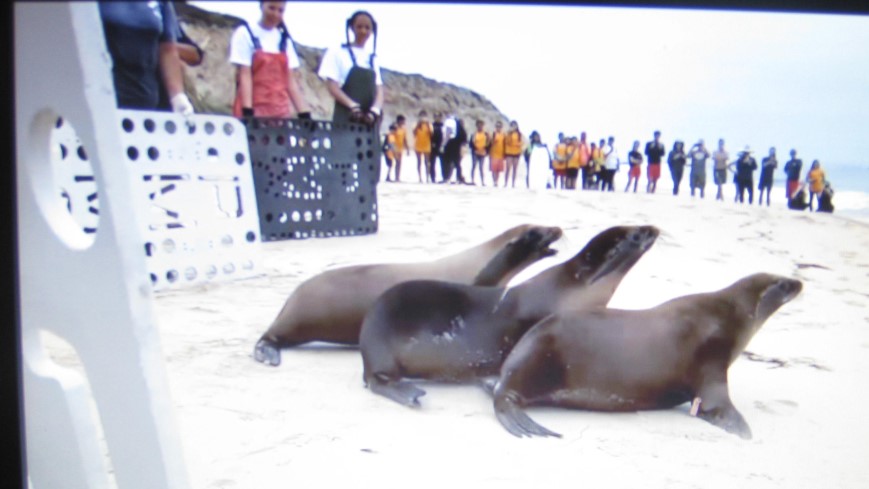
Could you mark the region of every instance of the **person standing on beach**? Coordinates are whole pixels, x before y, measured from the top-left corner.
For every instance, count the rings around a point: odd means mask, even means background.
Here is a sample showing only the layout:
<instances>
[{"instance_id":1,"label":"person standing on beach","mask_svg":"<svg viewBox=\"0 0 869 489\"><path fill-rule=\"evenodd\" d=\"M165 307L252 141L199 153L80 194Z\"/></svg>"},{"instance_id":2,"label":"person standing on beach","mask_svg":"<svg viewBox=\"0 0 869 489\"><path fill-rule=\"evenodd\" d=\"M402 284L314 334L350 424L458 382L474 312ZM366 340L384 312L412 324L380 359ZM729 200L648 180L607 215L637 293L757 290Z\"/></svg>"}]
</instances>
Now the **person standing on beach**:
<instances>
[{"instance_id":1,"label":"person standing on beach","mask_svg":"<svg viewBox=\"0 0 869 489\"><path fill-rule=\"evenodd\" d=\"M825 171L821 168L819 160L814 160L808 173L806 180L809 190L809 209L811 212L813 199L817 196L820 204L820 194L823 192L826 180Z\"/></svg>"},{"instance_id":2,"label":"person standing on beach","mask_svg":"<svg viewBox=\"0 0 869 489\"><path fill-rule=\"evenodd\" d=\"M245 22L234 31L230 42L229 61L236 69L236 93L233 105L233 116L238 117L271 117L290 118L297 114L299 118L310 119L310 112L294 75L294 70L300 69L301 65L283 19L286 1L261 1L260 5L261 15L260 20L252 25Z\"/></svg>"},{"instance_id":3,"label":"person standing on beach","mask_svg":"<svg viewBox=\"0 0 869 489\"><path fill-rule=\"evenodd\" d=\"M565 140L564 135L561 131L558 135L559 142L556 144L552 158L553 182L553 188L555 189L559 188L563 189L566 188L566 180L568 177L568 170L567 166L568 158L568 144Z\"/></svg>"},{"instance_id":4,"label":"person standing on beach","mask_svg":"<svg viewBox=\"0 0 869 489\"><path fill-rule=\"evenodd\" d=\"M768 156L762 159L761 166L761 170L758 189L759 189L759 205L762 205L764 189L766 190L767 198L767 206L770 206L770 195L773 184L773 179L774 171L777 166L776 152L774 147L771 147Z\"/></svg>"},{"instance_id":5,"label":"person standing on beach","mask_svg":"<svg viewBox=\"0 0 869 489\"><path fill-rule=\"evenodd\" d=\"M593 171L591 153L591 149L587 141L587 136L585 131L581 132L579 141L577 144L578 157L579 161L579 166L582 176L581 188L585 189L589 188L592 180ZM574 180L574 189L575 187L575 178Z\"/></svg>"},{"instance_id":6,"label":"person standing on beach","mask_svg":"<svg viewBox=\"0 0 869 489\"><path fill-rule=\"evenodd\" d=\"M505 188L507 184L508 179L511 183L511 187L515 188L515 181L518 168L519 159L523 150L524 140L522 134L519 130L518 122L514 120L510 124L510 129L506 136L505 145L505 163L506 167L505 182Z\"/></svg>"},{"instance_id":7,"label":"person standing on beach","mask_svg":"<svg viewBox=\"0 0 869 489\"><path fill-rule=\"evenodd\" d=\"M365 124L371 127L376 127L381 117L383 101L383 83L379 66L376 62L377 24L371 14L365 11L355 11L345 23L346 43L336 48L326 49L317 74L326 81L327 90L334 99L333 122L340 123L352 122ZM396 169L400 168L401 158L399 150L396 154ZM405 129L399 124L399 138L404 135ZM354 39L350 41L349 34L352 30ZM409 149L406 144L401 149L407 148L409 156ZM369 49L369 38L373 40Z\"/></svg>"},{"instance_id":8,"label":"person standing on beach","mask_svg":"<svg viewBox=\"0 0 869 489\"><path fill-rule=\"evenodd\" d=\"M704 198L706 178L706 161L710 155L702 138L691 148L689 155L691 162L689 181L692 198L695 194L695 189L699 189L700 198Z\"/></svg>"},{"instance_id":9,"label":"person standing on beach","mask_svg":"<svg viewBox=\"0 0 869 489\"><path fill-rule=\"evenodd\" d=\"M740 153L739 158L736 163L735 176L735 181L737 188L737 193L736 197L739 203L744 203L744 192L748 190L748 203L753 204L753 173L758 167L756 161L751 155L752 152L749 146L746 146L743 152Z\"/></svg>"},{"instance_id":10,"label":"person standing on beach","mask_svg":"<svg viewBox=\"0 0 869 489\"><path fill-rule=\"evenodd\" d=\"M427 118L429 114L423 109L419 114L419 118L417 124L413 130L414 140L414 150L417 158L419 182L424 183L423 173L425 173L425 181L431 183L435 182L431 178L432 171L431 154L431 138L433 130Z\"/></svg>"},{"instance_id":11,"label":"person standing on beach","mask_svg":"<svg viewBox=\"0 0 869 489\"><path fill-rule=\"evenodd\" d=\"M595 170L596 162L600 157L600 149L595 142L592 142L590 146L590 157L586 167L583 167L583 189L594 189L594 181L596 173Z\"/></svg>"},{"instance_id":12,"label":"person standing on beach","mask_svg":"<svg viewBox=\"0 0 869 489\"><path fill-rule=\"evenodd\" d=\"M647 176L648 180L647 187L647 193L655 193L657 180L660 178L660 167L661 161L666 152L664 145L660 140L661 132L656 130L653 134L654 139L646 144L645 153L648 163Z\"/></svg>"},{"instance_id":13,"label":"person standing on beach","mask_svg":"<svg viewBox=\"0 0 869 489\"><path fill-rule=\"evenodd\" d=\"M797 151L793 148L790 152L790 160L784 165L784 171L787 175L786 186L786 191L787 197L789 200L800 187L800 177L802 165L802 160L797 157Z\"/></svg>"},{"instance_id":14,"label":"person standing on beach","mask_svg":"<svg viewBox=\"0 0 869 489\"><path fill-rule=\"evenodd\" d=\"M194 109L184 91L182 63L178 53L178 23L172 2L158 1L152 6L144 2L99 2L98 7L107 49L112 61L111 73L118 108L153 110L159 106L161 84L170 102L172 111L187 118L194 114Z\"/></svg>"},{"instance_id":15,"label":"person standing on beach","mask_svg":"<svg viewBox=\"0 0 869 489\"><path fill-rule=\"evenodd\" d=\"M495 126L495 130L492 134L489 154L490 168L492 175L494 186L498 188L498 183L505 166L505 144L506 136L502 130L502 121L496 121ZM506 185L506 177L505 179L505 187Z\"/></svg>"},{"instance_id":16,"label":"person standing on beach","mask_svg":"<svg viewBox=\"0 0 869 489\"><path fill-rule=\"evenodd\" d=\"M446 133L447 137L447 142L445 143L443 155L444 162L447 168L447 174L445 178L441 183L448 183L452 178L453 170L457 172L458 183L465 184L466 182L463 176L461 165L462 155L462 148L467 142L468 137L461 119L455 117L454 130L453 132L453 125L449 126Z\"/></svg>"},{"instance_id":17,"label":"person standing on beach","mask_svg":"<svg viewBox=\"0 0 869 489\"><path fill-rule=\"evenodd\" d=\"M546 144L542 142L539 132L535 130L531 134L529 138L529 143L524 153L526 164L526 188L545 189L546 187L547 174L551 169L551 160L549 156L549 150Z\"/></svg>"},{"instance_id":18,"label":"person standing on beach","mask_svg":"<svg viewBox=\"0 0 869 489\"><path fill-rule=\"evenodd\" d=\"M409 157L410 153L409 146L407 140L406 130L405 126L406 120L404 115L400 114L396 117L395 125L396 127L395 134L395 175L394 182L400 182L400 170L403 157L402 153L405 152Z\"/></svg>"},{"instance_id":19,"label":"person standing on beach","mask_svg":"<svg viewBox=\"0 0 869 489\"><path fill-rule=\"evenodd\" d=\"M565 188L570 189L576 189L576 184L579 177L581 152L579 150L579 144L576 137L568 137L566 145L566 151Z\"/></svg>"},{"instance_id":20,"label":"person standing on beach","mask_svg":"<svg viewBox=\"0 0 869 489\"><path fill-rule=\"evenodd\" d=\"M683 177L684 168L686 164L687 160L684 150L684 142L676 140L674 143L673 149L668 156L668 165L673 183L673 195L678 195L680 183Z\"/></svg>"},{"instance_id":21,"label":"person standing on beach","mask_svg":"<svg viewBox=\"0 0 869 489\"><path fill-rule=\"evenodd\" d=\"M614 191L614 178L617 171L618 171L619 159L618 153L614 145L614 137L610 135L603 151L604 159L604 166L602 170L603 179L602 182L601 191Z\"/></svg>"},{"instance_id":22,"label":"person standing on beach","mask_svg":"<svg viewBox=\"0 0 869 489\"><path fill-rule=\"evenodd\" d=\"M430 174L430 178L432 182L436 182L436 169L438 164L440 164L442 178L445 174L445 169L441 155L444 141L443 126L443 117L441 112L434 112L434 121L432 125L431 148L431 154L430 159L431 163Z\"/></svg>"},{"instance_id":23,"label":"person standing on beach","mask_svg":"<svg viewBox=\"0 0 869 489\"><path fill-rule=\"evenodd\" d=\"M485 122L479 119L476 122L476 131L471 137L470 142L470 146L472 158L471 185L475 185L475 175L477 168L479 168L480 182L482 186L485 186L484 171L484 163L488 153L491 143L489 135L484 129Z\"/></svg>"},{"instance_id":24,"label":"person standing on beach","mask_svg":"<svg viewBox=\"0 0 869 489\"><path fill-rule=\"evenodd\" d=\"M395 134L396 126L394 123L389 125L389 131L385 136L382 150L387 166L387 170L386 181L388 182L392 181L390 175L392 171L396 150L396 143L395 145L396 138Z\"/></svg>"},{"instance_id":25,"label":"person standing on beach","mask_svg":"<svg viewBox=\"0 0 869 489\"><path fill-rule=\"evenodd\" d=\"M727 175L729 155L725 148L725 140L720 138L718 150L713 153L713 174L714 182L717 187L717 191L716 200L724 200L723 195L723 186L727 180Z\"/></svg>"},{"instance_id":26,"label":"person standing on beach","mask_svg":"<svg viewBox=\"0 0 869 489\"><path fill-rule=\"evenodd\" d=\"M640 141L634 141L633 147L628 156L630 167L628 175L628 181L624 191L628 193L632 180L634 185L634 193L636 193L639 179L641 175L641 168L643 160L643 156L639 151L640 145Z\"/></svg>"}]
</instances>

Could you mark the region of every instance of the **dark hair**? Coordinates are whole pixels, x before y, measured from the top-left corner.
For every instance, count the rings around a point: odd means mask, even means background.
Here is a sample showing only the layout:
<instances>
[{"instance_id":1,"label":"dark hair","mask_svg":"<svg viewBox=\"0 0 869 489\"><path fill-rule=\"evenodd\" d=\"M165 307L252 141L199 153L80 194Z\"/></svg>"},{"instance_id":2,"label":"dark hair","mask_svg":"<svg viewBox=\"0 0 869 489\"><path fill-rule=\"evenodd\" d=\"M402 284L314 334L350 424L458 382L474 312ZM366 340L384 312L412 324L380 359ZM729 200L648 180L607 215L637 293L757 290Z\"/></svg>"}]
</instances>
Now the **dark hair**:
<instances>
[{"instance_id":1,"label":"dark hair","mask_svg":"<svg viewBox=\"0 0 869 489\"><path fill-rule=\"evenodd\" d=\"M349 38L349 32L357 18L363 15L368 17L372 21L373 45L373 50L368 63L373 67L374 57L376 56L377 38L377 24L373 16L368 11L360 10L353 13L346 21L345 33L347 44L348 50L351 44Z\"/></svg>"}]
</instances>

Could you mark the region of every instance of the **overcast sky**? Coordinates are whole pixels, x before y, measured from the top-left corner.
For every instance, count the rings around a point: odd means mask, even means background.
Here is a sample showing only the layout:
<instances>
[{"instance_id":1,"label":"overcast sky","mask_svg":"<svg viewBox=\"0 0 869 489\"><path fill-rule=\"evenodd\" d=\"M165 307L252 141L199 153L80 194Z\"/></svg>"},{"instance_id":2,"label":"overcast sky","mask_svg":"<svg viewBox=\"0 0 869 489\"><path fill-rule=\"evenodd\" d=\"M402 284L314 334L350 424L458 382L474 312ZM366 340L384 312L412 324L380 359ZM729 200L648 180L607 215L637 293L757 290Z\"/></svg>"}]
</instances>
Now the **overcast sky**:
<instances>
[{"instance_id":1,"label":"overcast sky","mask_svg":"<svg viewBox=\"0 0 869 489\"><path fill-rule=\"evenodd\" d=\"M486 96L508 117L517 119L525 134L537 128L550 143L559 130L572 135L585 130L593 140L614 134L623 153L634 139L648 141L654 129L660 129L669 150L675 138L690 144L703 137L709 146L724 136L732 153L748 144L757 153L766 154L770 146L776 146L781 160L793 146L804 159L819 159L826 164L869 165L869 16L856 16L661 9L431 4L288 2L285 22L297 42L316 47L329 47L344 42L344 22L354 10L369 10L379 25L378 54L382 66L406 73L415 73L467 87ZM259 15L259 2L190 2L200 7L256 21Z\"/></svg>"}]
</instances>

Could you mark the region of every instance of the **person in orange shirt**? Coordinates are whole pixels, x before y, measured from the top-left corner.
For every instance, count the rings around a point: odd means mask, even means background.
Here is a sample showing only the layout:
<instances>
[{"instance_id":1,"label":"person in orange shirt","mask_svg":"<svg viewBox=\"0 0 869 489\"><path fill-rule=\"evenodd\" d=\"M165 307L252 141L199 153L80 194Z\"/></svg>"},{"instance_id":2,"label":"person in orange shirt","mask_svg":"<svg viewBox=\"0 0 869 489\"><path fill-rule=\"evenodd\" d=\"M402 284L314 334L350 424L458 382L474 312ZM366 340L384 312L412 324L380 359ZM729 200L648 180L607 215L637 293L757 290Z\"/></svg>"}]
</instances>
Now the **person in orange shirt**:
<instances>
[{"instance_id":1,"label":"person in orange shirt","mask_svg":"<svg viewBox=\"0 0 869 489\"><path fill-rule=\"evenodd\" d=\"M587 136L585 132L581 132L580 139L578 144L579 160L579 167L582 172L582 188L585 189L589 187L590 177L591 173L590 172L591 169L589 163L591 159L591 150L587 142Z\"/></svg>"},{"instance_id":2,"label":"person in orange shirt","mask_svg":"<svg viewBox=\"0 0 869 489\"><path fill-rule=\"evenodd\" d=\"M501 172L504 172L505 162L505 142L506 136L502 131L502 123L498 120L495 125L495 130L492 135L490 141L489 160L494 186L497 187Z\"/></svg>"},{"instance_id":3,"label":"person in orange shirt","mask_svg":"<svg viewBox=\"0 0 869 489\"><path fill-rule=\"evenodd\" d=\"M510 124L510 130L507 134L505 140L504 149L506 173L505 176L505 188L508 180L511 180L511 186L515 188L515 181L518 168L519 159L523 149L523 137L518 126L518 122L514 120Z\"/></svg>"},{"instance_id":4,"label":"person in orange shirt","mask_svg":"<svg viewBox=\"0 0 869 489\"><path fill-rule=\"evenodd\" d=\"M406 118L400 114L396 117L395 144L395 175L394 182L400 182L400 170L403 157L402 153L405 152L409 157L410 153L409 146L407 142L406 127L405 129Z\"/></svg>"},{"instance_id":5,"label":"person in orange shirt","mask_svg":"<svg viewBox=\"0 0 869 489\"><path fill-rule=\"evenodd\" d=\"M484 132L484 121L478 119L476 122L476 131L469 140L472 158L471 184L474 185L475 174L478 167L480 177L481 185L485 186L484 172L483 167L485 159L488 154L491 141L488 133Z\"/></svg>"},{"instance_id":6,"label":"person in orange shirt","mask_svg":"<svg viewBox=\"0 0 869 489\"><path fill-rule=\"evenodd\" d=\"M565 179L567 175L568 143L569 142L565 140L563 132L558 134L559 142L554 149L554 156L552 161L553 169L553 188L566 188Z\"/></svg>"},{"instance_id":7,"label":"person in orange shirt","mask_svg":"<svg viewBox=\"0 0 869 489\"><path fill-rule=\"evenodd\" d=\"M822 169L818 160L814 160L808 173L806 179L809 190L809 210L812 211L812 203L815 196L817 196L820 205L820 195L824 190L826 179L824 170Z\"/></svg>"},{"instance_id":8,"label":"person in orange shirt","mask_svg":"<svg viewBox=\"0 0 869 489\"><path fill-rule=\"evenodd\" d=\"M420 183L423 183L423 168L424 168L427 183L434 183L431 179L432 171L431 167L432 163L430 158L431 154L432 134L433 131L431 123L427 120L427 112L423 109L419 114L419 119L417 124L413 131L414 139L414 147L418 165L418 171Z\"/></svg>"}]
</instances>

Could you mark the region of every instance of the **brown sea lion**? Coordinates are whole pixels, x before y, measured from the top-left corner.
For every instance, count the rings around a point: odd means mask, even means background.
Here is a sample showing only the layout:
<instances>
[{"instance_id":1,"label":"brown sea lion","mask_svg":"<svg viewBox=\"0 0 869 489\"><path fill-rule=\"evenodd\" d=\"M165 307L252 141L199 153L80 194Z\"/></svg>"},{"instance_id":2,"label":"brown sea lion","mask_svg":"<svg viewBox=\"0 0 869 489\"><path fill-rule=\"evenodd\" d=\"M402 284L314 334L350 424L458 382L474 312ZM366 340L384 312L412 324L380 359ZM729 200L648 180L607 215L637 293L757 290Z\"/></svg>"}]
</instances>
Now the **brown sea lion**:
<instances>
[{"instance_id":1,"label":"brown sea lion","mask_svg":"<svg viewBox=\"0 0 869 489\"><path fill-rule=\"evenodd\" d=\"M514 227L483 243L457 254L429 262L402 264L376 264L344 267L324 272L305 281L290 295L279 314L255 346L254 359L273 366L280 365L280 348L318 341L350 345L358 344L362 321L367 310L384 291L400 282L425 278L486 285L503 285L531 264L555 253L549 246L563 235L560 228L526 224ZM509 245L520 241L525 245L520 247Z\"/></svg>"},{"instance_id":2,"label":"brown sea lion","mask_svg":"<svg viewBox=\"0 0 869 489\"><path fill-rule=\"evenodd\" d=\"M390 289L379 298L366 315L360 336L365 383L372 391L409 406L419 406L419 397L426 393L403 378L413 378L452 382L468 382L498 375L502 361L522 335L539 320L559 310L605 306L624 276L655 241L659 230L650 226L635 227L614 227L598 234L574 257L512 288L474 286L440 281L420 280L402 283Z\"/></svg>"},{"instance_id":3,"label":"brown sea lion","mask_svg":"<svg viewBox=\"0 0 869 489\"><path fill-rule=\"evenodd\" d=\"M769 274L754 274L716 292L690 295L674 299L648 310L626 310L604 309L551 316L536 325L524 335L503 364L500 378L495 388L494 405L498 421L515 436L561 436L533 422L521 409L527 406L540 405L613 412L671 408L694 399L692 414L743 438L751 438L749 426L731 402L728 392L727 370L767 318L802 291L800 281Z\"/></svg>"}]
</instances>

